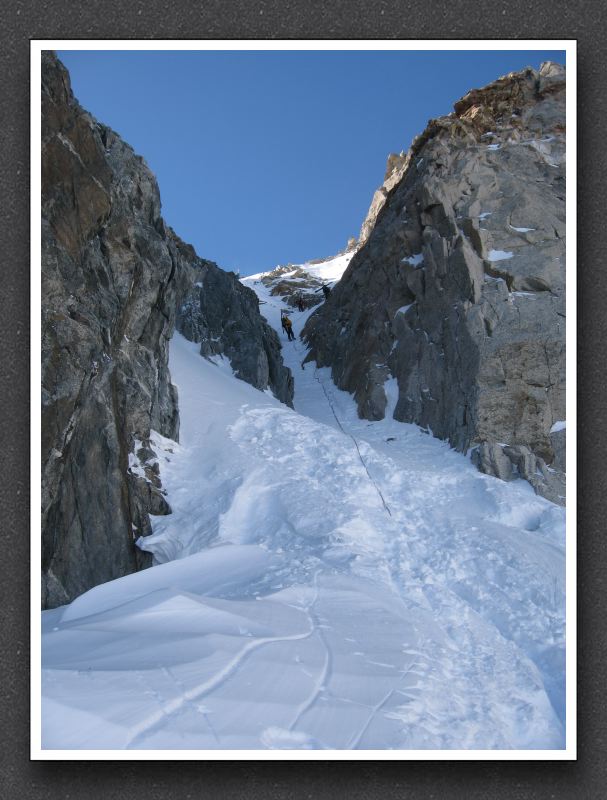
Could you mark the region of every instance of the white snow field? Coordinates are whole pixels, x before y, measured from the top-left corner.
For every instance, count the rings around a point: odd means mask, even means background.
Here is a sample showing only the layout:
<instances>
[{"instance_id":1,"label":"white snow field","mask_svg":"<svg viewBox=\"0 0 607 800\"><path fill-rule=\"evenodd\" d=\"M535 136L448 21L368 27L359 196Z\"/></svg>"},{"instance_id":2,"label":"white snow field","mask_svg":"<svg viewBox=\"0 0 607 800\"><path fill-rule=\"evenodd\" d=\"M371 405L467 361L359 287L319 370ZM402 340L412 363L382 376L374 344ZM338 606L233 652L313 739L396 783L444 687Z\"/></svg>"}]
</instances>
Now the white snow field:
<instances>
[{"instance_id":1,"label":"white snow field","mask_svg":"<svg viewBox=\"0 0 607 800\"><path fill-rule=\"evenodd\" d=\"M372 423L358 419L352 398L334 387L328 370L300 366L306 352L300 340L289 343L281 332L286 363L292 368L296 383L294 411L232 376L226 365L206 361L195 346L176 333L171 343L170 369L180 394L181 444L154 436L172 515L153 518L154 533L139 543L153 553L158 566L94 588L65 607L43 613L43 749L263 750L560 749L565 747L564 510L539 497L522 480L507 484L477 472L468 459L415 426L388 419ZM281 304L254 276L245 280L265 302L261 311L278 330ZM350 256L317 268L320 278L338 279ZM291 314L297 335L309 312ZM393 378L386 385L393 409L396 398Z\"/></svg>"}]
</instances>

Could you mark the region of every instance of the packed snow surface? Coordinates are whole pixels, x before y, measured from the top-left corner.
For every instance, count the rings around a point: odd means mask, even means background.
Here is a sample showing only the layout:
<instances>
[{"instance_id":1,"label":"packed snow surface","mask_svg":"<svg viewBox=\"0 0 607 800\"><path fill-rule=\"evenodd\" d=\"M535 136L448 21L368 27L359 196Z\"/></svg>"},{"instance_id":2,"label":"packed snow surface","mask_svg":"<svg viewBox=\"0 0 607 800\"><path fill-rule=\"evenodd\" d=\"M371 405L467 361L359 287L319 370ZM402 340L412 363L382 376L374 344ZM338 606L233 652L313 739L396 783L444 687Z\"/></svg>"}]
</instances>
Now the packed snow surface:
<instances>
[{"instance_id":1,"label":"packed snow surface","mask_svg":"<svg viewBox=\"0 0 607 800\"><path fill-rule=\"evenodd\" d=\"M527 482L504 483L479 473L466 458L415 426L393 421L370 422L358 419L353 398L335 388L328 370L301 363L307 353L301 341L283 342L285 360L295 376L295 411L234 377L224 362L212 363L199 355L198 347L176 334L171 342L170 369L179 391L182 436L179 444L154 434L154 445L173 514L153 518L154 532L139 544L153 553L157 567L96 587L65 607L43 613L43 747L54 749L417 749L564 748L564 510L533 494ZM280 302L254 276L245 280L263 298L262 312L280 332ZM319 278L337 280L350 259L316 267ZM385 382L391 411L399 394L395 378ZM297 335L310 311L292 314Z\"/></svg>"}]
</instances>

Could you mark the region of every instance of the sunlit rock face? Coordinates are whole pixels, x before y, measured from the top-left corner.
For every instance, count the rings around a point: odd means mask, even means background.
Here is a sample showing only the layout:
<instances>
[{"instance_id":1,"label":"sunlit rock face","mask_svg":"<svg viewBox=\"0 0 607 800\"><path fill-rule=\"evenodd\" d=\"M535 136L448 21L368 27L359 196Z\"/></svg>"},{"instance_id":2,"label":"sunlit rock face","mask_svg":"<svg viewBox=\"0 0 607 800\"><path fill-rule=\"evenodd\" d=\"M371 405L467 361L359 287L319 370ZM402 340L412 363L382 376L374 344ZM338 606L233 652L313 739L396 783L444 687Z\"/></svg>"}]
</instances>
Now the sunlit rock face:
<instances>
[{"instance_id":1,"label":"sunlit rock face","mask_svg":"<svg viewBox=\"0 0 607 800\"><path fill-rule=\"evenodd\" d=\"M406 154L390 157L384 185L376 193L361 232L361 246L328 300L309 320L304 335L319 366L330 366L338 386L355 394L361 418L381 419L386 411L385 381L391 376L398 379L399 397L393 416L398 420L417 423L464 452L470 451L480 469L506 480L524 476L538 492L558 503L564 503L565 377L565 69L547 62L539 69L512 73L483 88L472 91L455 104L453 114L431 121Z\"/></svg>"}]
</instances>

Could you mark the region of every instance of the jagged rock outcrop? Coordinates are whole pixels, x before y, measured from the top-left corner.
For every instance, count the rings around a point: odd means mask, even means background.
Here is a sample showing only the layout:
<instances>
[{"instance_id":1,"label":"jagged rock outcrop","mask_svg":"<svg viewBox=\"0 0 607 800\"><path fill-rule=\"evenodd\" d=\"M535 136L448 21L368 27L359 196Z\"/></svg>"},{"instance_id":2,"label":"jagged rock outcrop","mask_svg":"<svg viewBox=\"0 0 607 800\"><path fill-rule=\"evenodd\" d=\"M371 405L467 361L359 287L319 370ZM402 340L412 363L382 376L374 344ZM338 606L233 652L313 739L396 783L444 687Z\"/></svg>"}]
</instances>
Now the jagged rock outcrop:
<instances>
[{"instance_id":1,"label":"jagged rock outcrop","mask_svg":"<svg viewBox=\"0 0 607 800\"><path fill-rule=\"evenodd\" d=\"M360 238L364 243L326 303L309 320L303 334L312 348L308 358L331 367L337 386L354 393L362 418L381 419L388 403L383 386L390 374L398 379L399 397L393 416L398 420L418 423L463 452L471 450L480 469L505 479L524 476L540 493L559 503L564 502L564 431L558 423L565 419L565 70L549 62L538 71L529 69L507 75L482 89L472 91L454 105L454 113L430 122L405 156L391 157L384 186L375 197Z\"/></svg>"},{"instance_id":2,"label":"jagged rock outcrop","mask_svg":"<svg viewBox=\"0 0 607 800\"><path fill-rule=\"evenodd\" d=\"M281 297L284 303L292 308L296 307L300 299L306 309L320 304L324 298L318 292L323 284L319 278L310 274L303 266L290 264L286 266L280 266L262 275L261 282L269 288L272 295ZM310 264L319 264L324 262L320 259Z\"/></svg>"},{"instance_id":3,"label":"jagged rock outcrop","mask_svg":"<svg viewBox=\"0 0 607 800\"><path fill-rule=\"evenodd\" d=\"M196 257L192 248L172 234L172 247L180 264L176 328L189 340L201 344L201 356L223 355L229 359L236 376L261 390L269 387L278 399L292 407L293 403L293 380L290 370L283 365L280 341L277 334L260 315L257 295L249 288L243 285L234 273L225 272L212 263Z\"/></svg>"},{"instance_id":4,"label":"jagged rock outcrop","mask_svg":"<svg viewBox=\"0 0 607 800\"><path fill-rule=\"evenodd\" d=\"M290 373L281 363L276 335L265 330L254 294L210 262L204 262L163 223L158 185L147 165L119 136L85 112L72 95L68 73L52 52L42 56L42 606L58 606L97 584L149 565L149 556L134 545L137 537L151 533L150 514L169 514L153 446L153 431L177 440L179 428L178 399L168 370L168 344L174 328L177 307L186 293L198 307L199 326L215 337L243 378L263 389L270 383L278 396L288 402ZM194 302L191 286L202 283ZM248 341L237 337L242 326Z\"/></svg>"}]
</instances>

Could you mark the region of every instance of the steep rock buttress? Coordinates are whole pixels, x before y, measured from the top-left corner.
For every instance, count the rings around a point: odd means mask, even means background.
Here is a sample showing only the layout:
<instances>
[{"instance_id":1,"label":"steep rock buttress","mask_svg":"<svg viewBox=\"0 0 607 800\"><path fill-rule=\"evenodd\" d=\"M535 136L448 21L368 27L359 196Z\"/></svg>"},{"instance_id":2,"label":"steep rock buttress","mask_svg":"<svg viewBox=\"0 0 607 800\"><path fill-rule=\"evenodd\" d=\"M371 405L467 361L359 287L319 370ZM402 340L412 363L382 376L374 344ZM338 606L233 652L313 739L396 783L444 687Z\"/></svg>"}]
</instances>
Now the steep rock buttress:
<instances>
[{"instance_id":1,"label":"steep rock buttress","mask_svg":"<svg viewBox=\"0 0 607 800\"><path fill-rule=\"evenodd\" d=\"M309 320L303 333L319 366L330 366L337 386L355 394L361 417L381 420L388 405L383 385L391 375L398 380L399 398L393 415L398 420L417 423L463 452L471 450L479 469L507 480L521 475L540 493L557 503L564 503L565 391L565 70L557 64L545 63L538 72L532 69L510 74L458 100L451 115L430 121L425 131L414 140L408 154L390 157L384 184L376 193L361 232L361 246L328 300Z\"/></svg>"},{"instance_id":2,"label":"steep rock buttress","mask_svg":"<svg viewBox=\"0 0 607 800\"><path fill-rule=\"evenodd\" d=\"M170 514L150 439L152 430L176 440L179 432L178 398L168 370L168 344L177 318L185 334L201 343L202 355L223 351L231 359L238 376L261 389L269 387L283 402L292 402L291 372L283 366L276 334L262 321L254 294L240 285L236 277L201 259L166 226L162 218L158 184L146 164L119 136L85 112L73 97L68 73L52 52L44 52L42 61L42 606L52 607L65 603L95 585L148 566L149 555L135 547L135 539L151 532L150 515ZM239 339L248 335L246 353Z\"/></svg>"}]
</instances>

